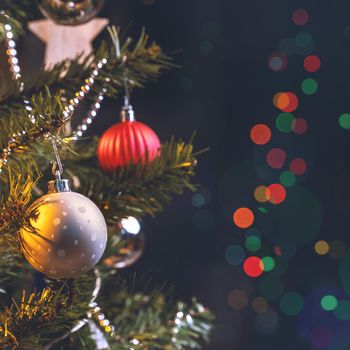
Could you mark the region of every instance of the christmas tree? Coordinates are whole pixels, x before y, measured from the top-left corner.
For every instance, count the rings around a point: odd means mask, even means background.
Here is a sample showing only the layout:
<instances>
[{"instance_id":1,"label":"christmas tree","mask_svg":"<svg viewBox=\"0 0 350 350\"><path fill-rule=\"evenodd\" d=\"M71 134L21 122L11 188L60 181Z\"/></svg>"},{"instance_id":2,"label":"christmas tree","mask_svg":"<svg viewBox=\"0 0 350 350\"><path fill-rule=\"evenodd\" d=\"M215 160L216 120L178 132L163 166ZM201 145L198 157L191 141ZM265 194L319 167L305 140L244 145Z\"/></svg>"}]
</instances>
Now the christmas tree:
<instances>
[{"instance_id":1,"label":"christmas tree","mask_svg":"<svg viewBox=\"0 0 350 350\"><path fill-rule=\"evenodd\" d=\"M0 39L3 46L1 70L0 105L0 195L2 208L0 214L0 349L200 349L208 342L212 326L212 314L194 299L191 305L174 301L166 290L161 288L143 293L134 290L118 276L118 269L132 264L141 255L143 242L140 219L147 215L154 216L170 202L173 196L195 188L191 181L197 163L191 140L187 143L173 139L160 145L157 135L148 126L136 120L130 102L132 90L142 87L165 70L174 67L172 59L155 43L151 43L144 30L136 41L129 38L122 39L115 27L108 27L110 39L99 43L98 49L90 52L87 44L86 50L73 57L50 53L46 55L46 66L33 76L22 70L17 54L16 43L19 38L25 39L27 25L41 36L54 33L56 39L62 41L61 33L68 33L67 45L75 42L79 50L84 43L79 36L87 30L97 31L96 15L104 1L41 1L18 0L0 2ZM101 137L84 137L85 131L90 128L105 98L115 99L124 98L120 122L111 128ZM73 54L74 46L66 50Z\"/></svg>"}]
</instances>

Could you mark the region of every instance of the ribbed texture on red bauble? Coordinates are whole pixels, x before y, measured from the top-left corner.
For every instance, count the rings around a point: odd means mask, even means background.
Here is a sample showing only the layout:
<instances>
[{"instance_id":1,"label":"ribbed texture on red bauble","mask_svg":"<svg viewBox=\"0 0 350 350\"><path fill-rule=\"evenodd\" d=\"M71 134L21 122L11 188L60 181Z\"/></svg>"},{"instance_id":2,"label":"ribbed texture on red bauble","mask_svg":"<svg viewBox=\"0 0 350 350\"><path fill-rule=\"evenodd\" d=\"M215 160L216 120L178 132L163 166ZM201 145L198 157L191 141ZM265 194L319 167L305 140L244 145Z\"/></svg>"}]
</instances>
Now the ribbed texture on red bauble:
<instances>
[{"instance_id":1,"label":"ribbed texture on red bauble","mask_svg":"<svg viewBox=\"0 0 350 350\"><path fill-rule=\"evenodd\" d=\"M145 164L146 158L146 151L148 161L151 161L155 159L159 153L159 149L161 145L158 137L153 130L143 123L136 121L124 121L116 124L104 132L98 143L97 154L100 166L105 172L110 173L117 169L115 168L126 166L131 160L135 163L141 162Z\"/></svg>"}]
</instances>

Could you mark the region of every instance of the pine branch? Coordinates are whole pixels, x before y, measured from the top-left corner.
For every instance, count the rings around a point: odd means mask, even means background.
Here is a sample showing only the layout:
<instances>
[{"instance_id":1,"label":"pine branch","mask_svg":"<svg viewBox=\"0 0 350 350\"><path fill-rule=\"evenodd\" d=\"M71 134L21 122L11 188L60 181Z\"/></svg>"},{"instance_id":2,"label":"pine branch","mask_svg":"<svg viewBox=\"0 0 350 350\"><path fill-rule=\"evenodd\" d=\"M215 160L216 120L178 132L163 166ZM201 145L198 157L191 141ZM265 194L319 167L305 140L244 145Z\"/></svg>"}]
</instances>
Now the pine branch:
<instances>
[{"instance_id":1,"label":"pine branch","mask_svg":"<svg viewBox=\"0 0 350 350\"><path fill-rule=\"evenodd\" d=\"M86 274L79 279L60 281L52 281L52 284L42 291L30 293L23 291L22 297L20 301L13 300L13 304L0 313L0 349L9 349L13 348L33 350L40 349L51 340L70 330L78 321L86 317L86 313L91 296L91 291L93 287L93 279L91 274Z\"/></svg>"},{"instance_id":2,"label":"pine branch","mask_svg":"<svg viewBox=\"0 0 350 350\"><path fill-rule=\"evenodd\" d=\"M107 96L112 97L116 97L123 89L125 78L129 83L131 87L143 87L146 81L157 78L162 70L174 67L169 57L163 53L160 47L154 43L148 44L149 39L143 30L139 39L132 48L132 41L129 37L122 46L120 57L116 52L114 45L108 45L103 41L96 53L86 57L81 64L76 60L67 60L54 66L49 70L39 72L35 77L24 75L24 95L29 96L36 94L43 91L47 86L53 95L59 93L68 101L75 96L75 94L91 72L92 67L102 58L107 58L108 62L106 66L102 68L95 84L86 98L87 101L92 101L94 97L100 92L104 85L107 89ZM15 82L8 80L0 89L0 114L5 115L9 114L13 109L17 110L22 101L22 97L19 93ZM106 86L106 77L109 81Z\"/></svg>"},{"instance_id":3,"label":"pine branch","mask_svg":"<svg viewBox=\"0 0 350 350\"><path fill-rule=\"evenodd\" d=\"M20 252L20 246L17 234L20 228L24 223L31 197L31 193L35 184L30 178L23 180L20 174L16 180L10 172L9 185L9 194L4 193L1 199L2 207L0 213L0 256L8 255L10 253L14 254Z\"/></svg>"},{"instance_id":4,"label":"pine branch","mask_svg":"<svg viewBox=\"0 0 350 350\"><path fill-rule=\"evenodd\" d=\"M182 194L186 189L194 191L196 187L191 184L191 178L194 174L196 162L192 141L188 144L173 139L162 145L160 155L155 160L144 165L140 164L131 164L125 168L118 169L112 178L105 175L100 171L98 166L95 161L92 167L87 166L86 162L80 163L67 160L65 161L67 172L73 179L79 177L79 191L90 197L93 201L99 205L109 223L117 223L122 217L131 216L142 217L140 216L149 215L153 216L164 208L171 201L174 194Z\"/></svg>"},{"instance_id":5,"label":"pine branch","mask_svg":"<svg viewBox=\"0 0 350 350\"><path fill-rule=\"evenodd\" d=\"M200 349L206 343L213 327L213 317L211 313L200 304L194 300L188 305L182 302L174 303L170 297L166 297L163 292L157 291L149 295L137 292L131 293L126 286L124 282L120 282L117 278L109 278L102 292L104 296L100 303L102 309L115 326L117 336L108 338L111 348L117 350L129 350L130 346L136 350L150 349L155 350Z\"/></svg>"},{"instance_id":6,"label":"pine branch","mask_svg":"<svg viewBox=\"0 0 350 350\"><path fill-rule=\"evenodd\" d=\"M59 95L52 96L50 92L46 89L45 93L40 93L31 97L30 108L30 112L25 109L20 108L16 111L12 112L9 118L0 118L0 129L3 136L0 137L0 147L2 150L0 153L0 181L8 183L8 169L5 165L10 165L13 173L21 173L32 177L39 174L39 162L44 160L43 155L47 153L47 140L50 135L56 135L61 127L65 124L62 113L63 108L61 104Z\"/></svg>"}]
</instances>

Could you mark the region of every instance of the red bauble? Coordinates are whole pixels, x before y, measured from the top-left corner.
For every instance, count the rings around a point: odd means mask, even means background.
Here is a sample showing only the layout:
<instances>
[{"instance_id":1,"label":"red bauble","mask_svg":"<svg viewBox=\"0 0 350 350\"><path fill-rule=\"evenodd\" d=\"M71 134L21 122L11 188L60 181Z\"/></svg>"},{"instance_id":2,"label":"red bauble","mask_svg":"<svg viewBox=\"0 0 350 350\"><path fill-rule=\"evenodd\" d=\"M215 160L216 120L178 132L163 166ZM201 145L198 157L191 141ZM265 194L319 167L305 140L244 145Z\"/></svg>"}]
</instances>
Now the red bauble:
<instances>
[{"instance_id":1,"label":"red bauble","mask_svg":"<svg viewBox=\"0 0 350 350\"><path fill-rule=\"evenodd\" d=\"M158 156L160 147L161 145L158 137L153 130L143 123L136 121L121 121L110 128L102 135L98 143L97 154L100 166L105 172L110 173L120 167L126 166L131 160L135 163L150 161L154 160Z\"/></svg>"}]
</instances>

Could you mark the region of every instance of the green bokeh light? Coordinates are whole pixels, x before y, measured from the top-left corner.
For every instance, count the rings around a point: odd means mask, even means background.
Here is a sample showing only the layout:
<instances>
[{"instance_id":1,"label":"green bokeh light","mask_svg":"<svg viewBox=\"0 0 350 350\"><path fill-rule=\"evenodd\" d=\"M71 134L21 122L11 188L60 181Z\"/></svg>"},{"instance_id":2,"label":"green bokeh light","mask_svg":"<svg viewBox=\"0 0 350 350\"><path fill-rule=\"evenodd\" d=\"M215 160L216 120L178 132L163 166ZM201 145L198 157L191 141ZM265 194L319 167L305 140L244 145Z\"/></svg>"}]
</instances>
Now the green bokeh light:
<instances>
[{"instance_id":1,"label":"green bokeh light","mask_svg":"<svg viewBox=\"0 0 350 350\"><path fill-rule=\"evenodd\" d=\"M284 284L283 284L282 280L272 275L268 275L263 279L262 280L259 287L260 294L268 300L274 300L279 298L283 292L284 288Z\"/></svg>"},{"instance_id":2,"label":"green bokeh light","mask_svg":"<svg viewBox=\"0 0 350 350\"><path fill-rule=\"evenodd\" d=\"M304 300L301 294L300 294L296 292L289 292L284 295L280 300L280 308L283 313L289 316L295 316L299 314L302 310L304 306Z\"/></svg>"},{"instance_id":3,"label":"green bokeh light","mask_svg":"<svg viewBox=\"0 0 350 350\"><path fill-rule=\"evenodd\" d=\"M295 118L293 114L291 113L281 113L277 116L275 124L278 130L285 133L291 132L293 129L293 124L295 120Z\"/></svg>"},{"instance_id":4,"label":"green bokeh light","mask_svg":"<svg viewBox=\"0 0 350 350\"><path fill-rule=\"evenodd\" d=\"M280 182L283 186L288 188L293 186L296 182L296 177L294 173L290 171L285 171L281 173L280 178L279 177Z\"/></svg>"},{"instance_id":5,"label":"green bokeh light","mask_svg":"<svg viewBox=\"0 0 350 350\"><path fill-rule=\"evenodd\" d=\"M248 251L253 252L254 252L258 251L261 247L261 240L259 237L255 236L250 236L248 237L247 238L245 244Z\"/></svg>"},{"instance_id":6,"label":"green bokeh light","mask_svg":"<svg viewBox=\"0 0 350 350\"><path fill-rule=\"evenodd\" d=\"M344 113L342 114L341 114L338 120L339 123L342 128L349 130L350 128L350 114L348 113Z\"/></svg>"},{"instance_id":7,"label":"green bokeh light","mask_svg":"<svg viewBox=\"0 0 350 350\"><path fill-rule=\"evenodd\" d=\"M305 79L302 83L301 88L304 93L308 95L311 95L316 93L318 89L318 84L316 80L309 78L310 79Z\"/></svg>"},{"instance_id":8,"label":"green bokeh light","mask_svg":"<svg viewBox=\"0 0 350 350\"><path fill-rule=\"evenodd\" d=\"M262 259L263 264L264 268L264 271L267 272L268 272L274 269L275 265L275 261L273 257L267 256L263 258Z\"/></svg>"},{"instance_id":9,"label":"green bokeh light","mask_svg":"<svg viewBox=\"0 0 350 350\"><path fill-rule=\"evenodd\" d=\"M296 35L295 40L296 44L301 47L307 47L311 45L313 41L311 34L307 32L303 31L301 31Z\"/></svg>"},{"instance_id":10,"label":"green bokeh light","mask_svg":"<svg viewBox=\"0 0 350 350\"><path fill-rule=\"evenodd\" d=\"M350 301L347 301L343 300L345 301L340 301L339 300L338 305L334 311L334 313L335 317L339 320L344 321L350 320Z\"/></svg>"},{"instance_id":11,"label":"green bokeh light","mask_svg":"<svg viewBox=\"0 0 350 350\"><path fill-rule=\"evenodd\" d=\"M336 309L338 305L338 301L336 297L332 295L325 295L321 300L321 307L326 311L332 311Z\"/></svg>"}]
</instances>

